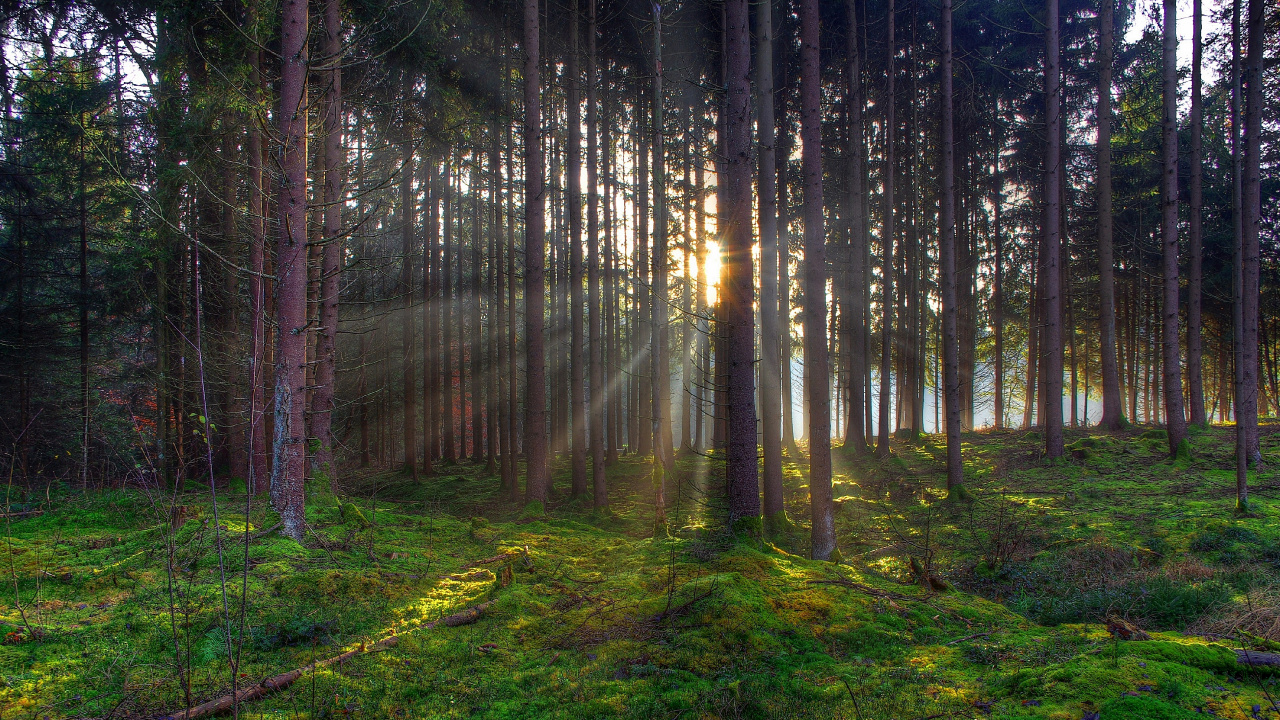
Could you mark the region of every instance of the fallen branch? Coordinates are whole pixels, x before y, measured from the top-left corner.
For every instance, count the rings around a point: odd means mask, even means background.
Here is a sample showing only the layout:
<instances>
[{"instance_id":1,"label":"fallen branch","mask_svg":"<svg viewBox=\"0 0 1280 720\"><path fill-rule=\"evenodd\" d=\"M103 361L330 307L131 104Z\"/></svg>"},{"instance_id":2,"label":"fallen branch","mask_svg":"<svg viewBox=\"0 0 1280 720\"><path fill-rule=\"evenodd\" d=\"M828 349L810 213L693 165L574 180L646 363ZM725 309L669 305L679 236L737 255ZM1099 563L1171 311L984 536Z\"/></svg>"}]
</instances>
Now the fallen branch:
<instances>
[{"instance_id":1,"label":"fallen branch","mask_svg":"<svg viewBox=\"0 0 1280 720\"><path fill-rule=\"evenodd\" d=\"M255 533L250 536L250 541L256 540L266 536L276 531L281 527L281 523L277 522L276 524L262 531Z\"/></svg>"},{"instance_id":2,"label":"fallen branch","mask_svg":"<svg viewBox=\"0 0 1280 720\"><path fill-rule=\"evenodd\" d=\"M945 643L945 646L955 645L970 640L977 639L977 638L990 636L991 631L976 633Z\"/></svg>"},{"instance_id":3,"label":"fallen branch","mask_svg":"<svg viewBox=\"0 0 1280 720\"><path fill-rule=\"evenodd\" d=\"M652 617L652 622L656 623L660 623L666 620L680 617L692 607L696 603L711 596L715 589L714 584L705 592L692 598L685 602L677 606L662 611Z\"/></svg>"},{"instance_id":4,"label":"fallen branch","mask_svg":"<svg viewBox=\"0 0 1280 720\"><path fill-rule=\"evenodd\" d=\"M0 518L7 519L29 517L42 515L45 512L42 510L28 510L30 511L25 511L6 513L0 514Z\"/></svg>"},{"instance_id":5,"label":"fallen branch","mask_svg":"<svg viewBox=\"0 0 1280 720\"><path fill-rule=\"evenodd\" d=\"M288 687L308 673L323 668L344 663L357 655L395 647L398 643L400 635L392 635L370 645L362 643L357 647L333 657L314 662L310 664L266 679L255 685L201 704L187 710L180 711L164 716L166 720L195 720L228 711L241 703L261 698L271 693ZM475 623L494 602L488 601L416 628L427 630L439 626L454 627Z\"/></svg>"}]
</instances>

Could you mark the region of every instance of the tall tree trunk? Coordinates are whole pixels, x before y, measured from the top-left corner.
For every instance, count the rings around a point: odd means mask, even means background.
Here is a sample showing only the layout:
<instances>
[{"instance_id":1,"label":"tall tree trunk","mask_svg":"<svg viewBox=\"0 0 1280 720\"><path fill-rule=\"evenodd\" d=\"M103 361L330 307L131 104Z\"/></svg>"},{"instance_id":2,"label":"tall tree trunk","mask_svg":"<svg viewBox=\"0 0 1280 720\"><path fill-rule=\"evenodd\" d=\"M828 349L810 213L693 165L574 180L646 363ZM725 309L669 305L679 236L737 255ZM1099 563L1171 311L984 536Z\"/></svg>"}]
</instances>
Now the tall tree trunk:
<instances>
[{"instance_id":1,"label":"tall tree trunk","mask_svg":"<svg viewBox=\"0 0 1280 720\"><path fill-rule=\"evenodd\" d=\"M401 150L403 159L400 181L401 272L398 290L401 297L401 336L403 395L403 444L405 468L414 479L418 478L417 460L416 381L414 350L415 331L412 308L415 295L413 291L413 266L409 259L417 255L413 251L415 236L414 209L416 205L413 191L414 165L414 145L407 139L402 142ZM406 74L405 86L406 94L411 87L411 82Z\"/></svg>"},{"instance_id":2,"label":"tall tree trunk","mask_svg":"<svg viewBox=\"0 0 1280 720\"><path fill-rule=\"evenodd\" d=\"M757 4L757 124L759 139L759 162L758 179L760 246L760 296L761 358L760 377L761 429L763 437L763 511L767 531L779 530L786 524L783 491L781 423L782 419L781 394L782 363L778 314L778 244L773 61L772 1Z\"/></svg>"},{"instance_id":3,"label":"tall tree trunk","mask_svg":"<svg viewBox=\"0 0 1280 720\"><path fill-rule=\"evenodd\" d=\"M247 484L249 492L257 494L268 490L265 403L266 308L267 298L265 291L265 206L263 194L263 164L262 119L256 106L250 118L248 138L249 253L250 333L249 393L250 399L249 459L250 463ZM260 100L262 83L261 53L255 44L250 52L251 94L254 100ZM256 15L256 2L252 6Z\"/></svg>"},{"instance_id":4,"label":"tall tree trunk","mask_svg":"<svg viewBox=\"0 0 1280 720\"><path fill-rule=\"evenodd\" d=\"M1004 140L1004 132L998 134L997 150L993 159L994 172L992 202L993 209L994 269L993 291L991 300L994 343L993 353L994 365L994 403L993 412L994 428L999 431L1005 427L1005 404L1004 327L1004 250L1002 230L1003 188L1004 181L999 156Z\"/></svg>"},{"instance_id":5,"label":"tall tree trunk","mask_svg":"<svg viewBox=\"0 0 1280 720\"><path fill-rule=\"evenodd\" d=\"M857 14L857 0L846 0L849 35L848 42L850 180L849 184L850 208L849 227L850 233L850 316L843 321L849 324L850 355L848 391L850 398L845 444L851 444L856 453L865 454L868 450L867 437L869 428L864 423L863 405L866 394L865 378L867 367L866 329L869 319L869 298L867 294L868 263L867 204L865 185L865 134L863 124L863 100L860 31Z\"/></svg>"},{"instance_id":6,"label":"tall tree trunk","mask_svg":"<svg viewBox=\"0 0 1280 720\"><path fill-rule=\"evenodd\" d=\"M750 133L750 32L747 0L725 0L724 50L726 59L725 143L726 177L723 237L726 243L722 280L723 291L720 300L724 307L727 360L727 474L731 522L760 516L759 469L757 457L755 404L753 291L751 196Z\"/></svg>"},{"instance_id":7,"label":"tall tree trunk","mask_svg":"<svg viewBox=\"0 0 1280 720\"><path fill-rule=\"evenodd\" d=\"M805 273L804 327L806 368L810 371L807 389L809 403L809 485L812 521L811 543L813 559L826 560L837 552L832 498L830 440L830 374L826 333L827 316L826 255L823 210L821 79L819 48L819 0L801 0L801 127L805 214L804 269Z\"/></svg>"},{"instance_id":8,"label":"tall tree trunk","mask_svg":"<svg viewBox=\"0 0 1280 720\"><path fill-rule=\"evenodd\" d=\"M1232 409L1236 424L1236 463L1237 511L1243 511L1248 509L1248 432L1240 411L1243 388L1244 365L1242 357L1244 341L1243 252L1244 219L1243 214L1243 181L1244 164L1242 154L1240 126L1242 118L1242 83L1240 21L1241 0L1232 0L1230 141L1233 169L1232 175L1233 259L1233 354L1232 358L1233 378Z\"/></svg>"},{"instance_id":9,"label":"tall tree trunk","mask_svg":"<svg viewBox=\"0 0 1280 720\"><path fill-rule=\"evenodd\" d=\"M947 449L946 455L947 487L949 492L954 491L963 484L963 463L961 453L961 435L958 324L956 277L956 242L955 229L956 217L952 23L952 0L942 0L940 33L942 45L941 74L941 179L942 191L939 236L942 312L942 329Z\"/></svg>"},{"instance_id":10,"label":"tall tree trunk","mask_svg":"<svg viewBox=\"0 0 1280 720\"><path fill-rule=\"evenodd\" d=\"M888 42L884 170L883 174L882 257L881 300L882 312L880 379L878 413L877 456L883 459L890 456L890 401L892 389L891 370L891 354L893 334L894 284L893 244L895 235L894 178L896 133L896 43L895 20L896 10L894 0L888 0L887 33Z\"/></svg>"},{"instance_id":11,"label":"tall tree trunk","mask_svg":"<svg viewBox=\"0 0 1280 720\"><path fill-rule=\"evenodd\" d=\"M1180 313L1179 307L1178 204L1177 65L1176 0L1164 0L1163 134L1161 199L1162 207L1161 237L1163 277L1162 334L1163 393L1170 455L1175 455L1187 432L1182 381L1179 325Z\"/></svg>"},{"instance_id":12,"label":"tall tree trunk","mask_svg":"<svg viewBox=\"0 0 1280 720\"><path fill-rule=\"evenodd\" d=\"M1203 173L1202 134L1203 119L1202 80L1201 64L1203 60L1201 33L1202 23L1201 0L1193 0L1192 66L1190 122L1190 185L1188 294L1187 315L1187 379L1190 404L1190 421L1193 426L1206 427L1208 422L1205 410L1203 371L1202 309L1203 260L1202 239Z\"/></svg>"},{"instance_id":13,"label":"tall tree trunk","mask_svg":"<svg viewBox=\"0 0 1280 720\"><path fill-rule=\"evenodd\" d=\"M455 197L451 175L452 166L459 163L454 161L455 154L449 153L445 161L441 182L443 209L442 288L439 304L440 318L439 323L443 330L442 348L443 352L443 365L441 371L441 379L443 387L443 419L442 428L444 448L443 453L444 459L450 462L456 462L458 458L455 427L455 405L453 385L454 371L453 337L455 326L454 312L456 305L454 300L452 263L454 257L453 240L456 236L456 229L453 223L454 204L451 200Z\"/></svg>"},{"instance_id":14,"label":"tall tree trunk","mask_svg":"<svg viewBox=\"0 0 1280 720\"><path fill-rule=\"evenodd\" d=\"M589 362L589 440L594 508L605 508L608 504L605 470L605 400L607 391L604 379L604 367L605 357L601 334L601 302L600 279L598 170L599 146L597 108L598 96L597 81L597 0L588 0L587 77L587 157L588 188L587 211L588 280L588 320Z\"/></svg>"},{"instance_id":15,"label":"tall tree trunk","mask_svg":"<svg viewBox=\"0 0 1280 720\"><path fill-rule=\"evenodd\" d=\"M438 169L437 160L424 158L423 202L421 211L425 228L423 247L422 264L423 275L422 284L423 298L421 310L422 335L423 339L421 357L423 424L423 474L433 473L433 463L439 459L439 343L435 309L438 303L438 263L436 250L438 243L438 186L435 180Z\"/></svg>"},{"instance_id":16,"label":"tall tree trunk","mask_svg":"<svg viewBox=\"0 0 1280 720\"><path fill-rule=\"evenodd\" d=\"M665 472L674 470L670 418L670 358L668 350L668 268L667 264L668 224L666 198L665 146L663 122L662 9L661 4L654 4L654 50L655 70L652 105L653 198L654 216L651 281L653 295L650 308L651 344L651 399L653 446L653 470L656 522L665 525Z\"/></svg>"},{"instance_id":17,"label":"tall tree trunk","mask_svg":"<svg viewBox=\"0 0 1280 720\"><path fill-rule=\"evenodd\" d=\"M587 434L585 397L586 356L583 333L583 264L581 176L581 103L579 49L580 25L578 0L572 0L570 11L570 47L566 63L568 78L566 198L568 206L568 222L570 302L570 390L569 394L571 430L571 495L576 498L587 494Z\"/></svg>"},{"instance_id":18,"label":"tall tree trunk","mask_svg":"<svg viewBox=\"0 0 1280 720\"><path fill-rule=\"evenodd\" d=\"M1042 320L1044 331L1044 399L1041 406L1046 410L1043 422L1046 433L1046 455L1049 459L1060 457L1064 453L1063 424L1061 401L1063 389L1063 367L1061 250L1060 165L1062 156L1061 137L1061 89L1059 0L1046 0L1045 116L1046 120L1046 145L1044 189L1045 200L1043 277L1044 297L1044 316Z\"/></svg>"},{"instance_id":19,"label":"tall tree trunk","mask_svg":"<svg viewBox=\"0 0 1280 720\"><path fill-rule=\"evenodd\" d=\"M482 256L481 187L479 152L477 147L472 154L471 178L469 185L472 201L472 225L471 242L469 330L470 347L468 352L471 407L472 461L479 463L483 452L484 432L482 385L481 379L485 373L482 340L483 335L481 311L483 260Z\"/></svg>"},{"instance_id":20,"label":"tall tree trunk","mask_svg":"<svg viewBox=\"0 0 1280 720\"><path fill-rule=\"evenodd\" d=\"M544 277L544 192L540 90L540 21L538 0L524 0L524 38L525 52L524 81L525 223L525 326L526 376L527 382L524 433L524 444L527 461L526 476L526 501L545 503L548 491L546 432L545 352L543 343L545 282Z\"/></svg>"},{"instance_id":21,"label":"tall tree trunk","mask_svg":"<svg viewBox=\"0 0 1280 720\"><path fill-rule=\"evenodd\" d=\"M1242 330L1240 355L1241 385L1236 405L1237 427L1245 436L1244 449L1247 461L1259 468L1262 462L1258 433L1259 357L1259 314L1261 187L1260 183L1263 92L1264 16L1262 0L1249 0L1247 24L1248 51L1244 75L1245 107L1243 168L1241 194L1241 260Z\"/></svg>"},{"instance_id":22,"label":"tall tree trunk","mask_svg":"<svg viewBox=\"0 0 1280 720\"><path fill-rule=\"evenodd\" d=\"M1114 0L1100 0L1099 33L1097 131L1097 170L1096 185L1098 216L1097 224L1099 271L1099 291L1100 359L1102 378L1103 410L1099 425L1108 430L1118 430L1123 423L1119 370L1117 366L1112 198L1111 150L1111 85L1113 58L1113 32Z\"/></svg>"},{"instance_id":23,"label":"tall tree trunk","mask_svg":"<svg viewBox=\"0 0 1280 720\"><path fill-rule=\"evenodd\" d=\"M335 399L336 361L336 343L342 248L342 217L345 156L342 141L343 130L341 0L325 0L325 61L330 66L323 111L324 153L324 212L323 233L325 243L322 256L316 382L312 422L313 433L318 445L315 461L315 468L329 479L331 487L336 488L337 469L333 457L332 413Z\"/></svg>"},{"instance_id":24,"label":"tall tree trunk","mask_svg":"<svg viewBox=\"0 0 1280 720\"><path fill-rule=\"evenodd\" d=\"M272 501L282 520L282 532L297 542L302 542L304 530L304 482L306 470L305 386L307 271L306 221L307 189L307 118L306 81L308 60L307 45L309 14L306 0L285 0L281 8L281 56L280 103L277 119L281 147L280 156L281 185L278 192L279 232L277 248L277 331L274 456L272 482Z\"/></svg>"}]
</instances>

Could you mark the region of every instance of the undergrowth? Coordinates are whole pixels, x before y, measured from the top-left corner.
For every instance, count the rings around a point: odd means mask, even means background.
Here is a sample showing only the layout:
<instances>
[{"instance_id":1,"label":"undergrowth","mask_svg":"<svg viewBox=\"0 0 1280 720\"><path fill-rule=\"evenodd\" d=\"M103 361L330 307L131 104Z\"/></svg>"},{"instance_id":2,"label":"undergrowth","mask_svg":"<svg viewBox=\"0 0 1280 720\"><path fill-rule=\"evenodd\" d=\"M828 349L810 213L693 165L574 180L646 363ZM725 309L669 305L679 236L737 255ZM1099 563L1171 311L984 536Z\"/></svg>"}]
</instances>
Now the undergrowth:
<instances>
[{"instance_id":1,"label":"undergrowth","mask_svg":"<svg viewBox=\"0 0 1280 720\"><path fill-rule=\"evenodd\" d=\"M1235 649L1280 651L1280 595L1273 580L1280 554L1272 474L1258 475L1249 517L1233 514L1230 429L1216 428L1191 436L1191 458L1172 462L1153 429L1135 427L1115 434L1070 430L1071 459L1051 466L1039 459L1035 434L1005 431L964 435L967 497L945 497L941 437L903 438L888 462L836 453L835 495L842 564L808 561L807 462L786 462L786 522L771 522L769 534L724 532L720 459L685 454L669 478L667 531L654 536L651 477L646 461L627 455L609 469L610 508L602 512L568 493L567 463L556 463L552 501L536 512L505 496L480 464L445 465L424 481L389 471L347 469L334 496L323 482L309 486L306 541L300 546L269 531L278 521L264 499L254 499L246 518L243 486L220 490L217 528L206 490L174 495L143 489L14 493L8 512L45 511L9 520L4 571L8 596L0 620L0 715L7 718L148 717L207 700L239 687L396 633L399 644L305 676L288 689L241 707L243 717L886 718L956 717L1175 718L1210 710L1219 717L1271 717L1272 677L1236 663ZM425 629L440 618L492 600L478 623ZM1148 641L1116 641L1104 624L1117 617L1151 635ZM1276 427L1263 425L1263 451L1275 467Z\"/></svg>"}]
</instances>

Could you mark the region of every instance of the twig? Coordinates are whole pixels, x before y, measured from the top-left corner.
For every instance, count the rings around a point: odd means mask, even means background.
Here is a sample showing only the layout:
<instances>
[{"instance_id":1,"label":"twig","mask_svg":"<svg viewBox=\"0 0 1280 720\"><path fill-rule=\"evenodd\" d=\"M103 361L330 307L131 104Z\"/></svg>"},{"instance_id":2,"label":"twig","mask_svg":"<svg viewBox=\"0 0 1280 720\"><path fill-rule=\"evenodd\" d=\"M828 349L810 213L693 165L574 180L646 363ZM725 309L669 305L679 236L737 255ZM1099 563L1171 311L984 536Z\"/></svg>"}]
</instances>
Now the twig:
<instances>
[{"instance_id":1,"label":"twig","mask_svg":"<svg viewBox=\"0 0 1280 720\"><path fill-rule=\"evenodd\" d=\"M949 642L943 646L949 646L958 644L970 640L990 636L992 632L988 631L986 632L975 633Z\"/></svg>"}]
</instances>

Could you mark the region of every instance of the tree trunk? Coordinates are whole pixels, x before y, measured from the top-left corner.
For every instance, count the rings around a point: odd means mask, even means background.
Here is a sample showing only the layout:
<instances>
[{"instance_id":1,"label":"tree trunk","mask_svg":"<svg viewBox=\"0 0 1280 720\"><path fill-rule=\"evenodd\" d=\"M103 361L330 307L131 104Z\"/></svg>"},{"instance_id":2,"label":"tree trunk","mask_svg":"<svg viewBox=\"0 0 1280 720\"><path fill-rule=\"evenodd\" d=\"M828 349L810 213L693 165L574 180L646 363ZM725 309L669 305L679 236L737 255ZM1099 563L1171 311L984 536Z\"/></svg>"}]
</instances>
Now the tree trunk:
<instances>
[{"instance_id":1,"label":"tree trunk","mask_svg":"<svg viewBox=\"0 0 1280 720\"><path fill-rule=\"evenodd\" d=\"M403 394L403 436L404 466L414 480L418 479L417 458L416 387L416 376L414 350L415 331L412 308L414 297L412 264L409 259L417 255L413 252L415 237L413 180L414 176L414 150L412 142L406 139L401 146L403 165L401 169L400 190L401 267L399 289L402 303L401 312L401 335ZM407 92L412 85L406 73L405 86Z\"/></svg>"},{"instance_id":2,"label":"tree trunk","mask_svg":"<svg viewBox=\"0 0 1280 720\"><path fill-rule=\"evenodd\" d=\"M445 161L441 186L443 190L443 213L442 284L441 297L439 301L440 325L443 329L441 382L443 386L443 458L450 462L456 462L458 458L455 427L455 405L453 385L454 371L453 356L453 336L455 328L454 310L453 275L452 265L454 256L453 241L456 235L453 223L453 201L454 196L451 173L455 155L451 152Z\"/></svg>"},{"instance_id":3,"label":"tree trunk","mask_svg":"<svg viewBox=\"0 0 1280 720\"><path fill-rule=\"evenodd\" d=\"M1161 234L1163 279L1162 334L1163 393L1170 455L1175 455L1187 432L1182 381L1179 325L1180 313L1179 307L1178 206L1177 65L1176 0L1164 0L1163 137L1161 201L1162 205L1162 221Z\"/></svg>"},{"instance_id":4,"label":"tree trunk","mask_svg":"<svg viewBox=\"0 0 1280 720\"><path fill-rule=\"evenodd\" d=\"M548 488L546 430L545 354L543 338L545 281L544 276L544 199L541 108L540 99L540 6L538 0L524 0L524 38L525 52L524 81L525 223L525 328L526 376L527 382L524 433L524 444L527 461L526 476L526 501L546 503Z\"/></svg>"},{"instance_id":5,"label":"tree trunk","mask_svg":"<svg viewBox=\"0 0 1280 720\"><path fill-rule=\"evenodd\" d=\"M1059 166L1062 157L1061 138L1061 85L1059 7L1058 0L1046 0L1046 38L1045 83L1046 148L1044 190L1045 197L1043 278L1044 296L1044 381L1045 395L1041 405L1045 409L1046 455L1050 460L1064 454L1063 423L1061 401L1063 389L1062 286L1060 261L1061 245L1060 173Z\"/></svg>"},{"instance_id":6,"label":"tree trunk","mask_svg":"<svg viewBox=\"0 0 1280 720\"><path fill-rule=\"evenodd\" d=\"M1100 36L1098 66L1097 147L1097 169L1096 186L1098 213L1097 227L1099 268L1099 293L1100 357L1102 380L1103 410L1099 425L1108 430L1118 430L1123 423L1119 370L1117 366L1112 198L1111 147L1111 85L1113 58L1113 30L1114 0L1100 0L1099 25Z\"/></svg>"},{"instance_id":7,"label":"tree trunk","mask_svg":"<svg viewBox=\"0 0 1280 720\"><path fill-rule=\"evenodd\" d=\"M810 408L809 419L809 485L812 521L811 545L813 559L826 560L837 552L831 484L830 427L830 375L826 334L827 315L826 256L823 208L821 83L819 49L819 0L801 0L801 115L802 165L804 178L805 226L804 258L805 280L804 325L806 367L809 371L808 395Z\"/></svg>"},{"instance_id":8,"label":"tree trunk","mask_svg":"<svg viewBox=\"0 0 1280 720\"><path fill-rule=\"evenodd\" d=\"M759 150L758 179L760 244L760 302L761 352L760 381L761 425L763 452L763 513L768 532L785 525L782 464L782 420L781 393L782 363L778 314L778 245L773 58L772 1L757 4L757 99Z\"/></svg>"},{"instance_id":9,"label":"tree trunk","mask_svg":"<svg viewBox=\"0 0 1280 720\"><path fill-rule=\"evenodd\" d=\"M581 160L581 102L579 52L580 29L578 0L571 0L569 30L571 38L566 67L568 78L567 166L566 171L570 256L569 269L570 279L570 386L569 399L571 406L571 496L584 497L587 491L587 437L585 393L586 369L583 362L587 360L584 346L583 327L583 258L582 235Z\"/></svg>"},{"instance_id":10,"label":"tree trunk","mask_svg":"<svg viewBox=\"0 0 1280 720\"><path fill-rule=\"evenodd\" d=\"M725 0L724 50L726 59L725 143L726 177L723 237L726 243L722 280L727 359L727 477L731 522L760 516L759 471L756 448L755 383L753 363L754 345L752 242L752 170L750 162L750 32L747 0Z\"/></svg>"},{"instance_id":11,"label":"tree trunk","mask_svg":"<svg viewBox=\"0 0 1280 720\"><path fill-rule=\"evenodd\" d=\"M587 75L587 146L588 198L587 202L588 292L589 390L589 440L594 508L605 508L608 504L605 470L605 408L606 388L603 368L605 357L601 334L601 315L598 175L599 147L597 109L597 0L588 0Z\"/></svg>"},{"instance_id":12,"label":"tree trunk","mask_svg":"<svg viewBox=\"0 0 1280 720\"><path fill-rule=\"evenodd\" d=\"M883 178L882 253L881 303L882 316L879 400L878 409L877 458L888 458L890 454L890 402L892 389L891 368L894 299L893 276L894 271L893 248L895 229L894 184L896 128L896 43L895 20L896 10L894 0L888 0L887 31L888 44L885 134L885 154Z\"/></svg>"},{"instance_id":13,"label":"tree trunk","mask_svg":"<svg viewBox=\"0 0 1280 720\"><path fill-rule=\"evenodd\" d=\"M1260 181L1263 92L1264 16L1262 0L1249 0L1247 24L1248 51L1244 76L1245 107L1243 168L1241 194L1241 296L1242 333L1240 351L1241 385L1236 404L1237 428L1245 437L1243 450L1248 463L1260 468L1262 461L1258 437L1259 347L1258 337L1259 315L1261 188Z\"/></svg>"},{"instance_id":14,"label":"tree trunk","mask_svg":"<svg viewBox=\"0 0 1280 720\"><path fill-rule=\"evenodd\" d=\"M665 526L666 520L665 477L668 470L674 470L670 420L670 360L668 350L669 301L667 255L668 233L663 115L662 6L654 4L654 49L655 71L652 102L653 204L654 218L651 278L652 298L650 307L651 367L653 465L652 469L655 497L655 523Z\"/></svg>"},{"instance_id":15,"label":"tree trunk","mask_svg":"<svg viewBox=\"0 0 1280 720\"><path fill-rule=\"evenodd\" d=\"M255 115L250 120L248 140L249 248L250 336L249 390L250 402L249 458L248 491L255 494L268 490L265 406L266 350L266 318L267 296L265 292L265 206L263 194L263 149L261 119ZM261 65L261 53L255 44L250 53L251 91L256 99L261 93L262 80Z\"/></svg>"},{"instance_id":16,"label":"tree trunk","mask_svg":"<svg viewBox=\"0 0 1280 720\"><path fill-rule=\"evenodd\" d=\"M1202 309L1203 260L1202 239L1203 173L1202 131L1203 127L1202 75L1201 66L1203 60L1201 33L1202 23L1201 0L1193 0L1193 16L1190 125L1190 185L1188 294L1187 315L1187 380L1190 405L1190 421L1193 426L1206 427L1208 422L1205 410L1203 371Z\"/></svg>"},{"instance_id":17,"label":"tree trunk","mask_svg":"<svg viewBox=\"0 0 1280 720\"><path fill-rule=\"evenodd\" d=\"M942 329L947 449L946 458L948 492L952 492L963 484L963 463L961 453L959 358L955 236L955 166L952 24L952 0L942 0L940 33L942 45L941 76L941 151L942 156L941 179L942 188L940 225L939 232L941 289L943 318Z\"/></svg>"},{"instance_id":18,"label":"tree trunk","mask_svg":"<svg viewBox=\"0 0 1280 720\"><path fill-rule=\"evenodd\" d=\"M321 268L320 307L317 355L316 388L313 408L312 427L318 446L315 458L315 467L336 488L337 469L333 456L334 441L331 423L335 397L336 365L336 345L340 275L342 263L342 219L345 153L342 143L343 130L341 0L325 0L325 61L330 65L323 114L325 180L324 195L324 245Z\"/></svg>"},{"instance_id":19,"label":"tree trunk","mask_svg":"<svg viewBox=\"0 0 1280 720\"><path fill-rule=\"evenodd\" d=\"M850 180L849 185L850 210L849 224L850 238L849 317L843 320L851 326L847 336L850 342L849 383L847 390L850 398L845 441L858 455L866 454L868 450L867 437L869 429L864 422L863 404L866 393L865 378L867 367L866 335L869 318L869 298L867 294L868 254L866 179L865 174L865 133L863 125L863 97L860 38L856 0L846 0L849 35L848 39Z\"/></svg>"},{"instance_id":20,"label":"tree trunk","mask_svg":"<svg viewBox=\"0 0 1280 720\"><path fill-rule=\"evenodd\" d=\"M307 45L309 14L306 0L285 0L281 8L281 56L280 103L277 119L281 147L280 158L281 184L278 192L279 232L277 248L277 333L274 446L272 485L272 502L281 517L283 534L301 543L304 532L304 482L306 470L305 386L307 271L306 221L307 199L307 117L306 82L308 58Z\"/></svg>"}]
</instances>

